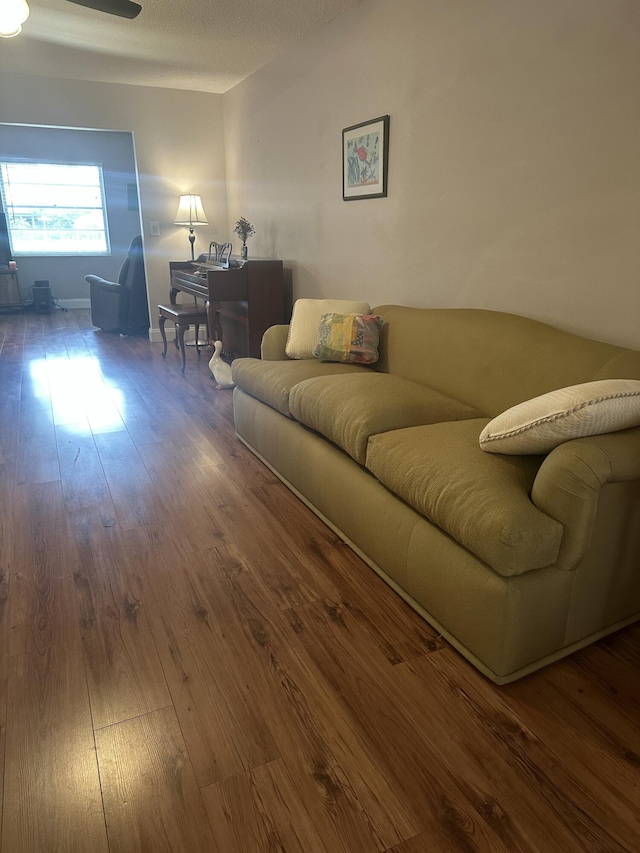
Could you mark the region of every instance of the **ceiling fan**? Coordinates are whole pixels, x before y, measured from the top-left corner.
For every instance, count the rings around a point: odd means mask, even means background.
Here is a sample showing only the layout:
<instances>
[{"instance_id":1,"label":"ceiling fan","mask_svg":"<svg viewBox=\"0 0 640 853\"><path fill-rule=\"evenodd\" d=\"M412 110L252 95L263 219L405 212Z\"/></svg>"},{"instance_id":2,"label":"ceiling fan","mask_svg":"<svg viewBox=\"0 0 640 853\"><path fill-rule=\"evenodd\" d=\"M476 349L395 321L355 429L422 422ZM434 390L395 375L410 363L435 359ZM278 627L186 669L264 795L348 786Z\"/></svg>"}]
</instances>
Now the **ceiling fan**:
<instances>
[{"instance_id":1,"label":"ceiling fan","mask_svg":"<svg viewBox=\"0 0 640 853\"><path fill-rule=\"evenodd\" d=\"M22 25L28 17L30 12L27 0L4 0L0 6L0 37L11 38L19 34L22 30ZM95 10L130 19L135 18L142 10L141 5L131 0L71 0L69 1Z\"/></svg>"},{"instance_id":2,"label":"ceiling fan","mask_svg":"<svg viewBox=\"0 0 640 853\"><path fill-rule=\"evenodd\" d=\"M69 0L69 2L99 11L125 18L133 19L141 12L142 6L132 0Z\"/></svg>"}]
</instances>

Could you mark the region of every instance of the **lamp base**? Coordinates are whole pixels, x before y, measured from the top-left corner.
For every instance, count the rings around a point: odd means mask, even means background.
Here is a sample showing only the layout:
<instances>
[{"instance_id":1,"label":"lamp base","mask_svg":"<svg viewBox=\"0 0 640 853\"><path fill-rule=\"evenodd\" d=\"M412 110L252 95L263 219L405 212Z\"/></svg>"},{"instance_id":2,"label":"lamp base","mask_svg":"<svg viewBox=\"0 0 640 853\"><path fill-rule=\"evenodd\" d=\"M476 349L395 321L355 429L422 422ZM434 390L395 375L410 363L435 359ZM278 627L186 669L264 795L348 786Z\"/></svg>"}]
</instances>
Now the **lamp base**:
<instances>
[{"instance_id":1,"label":"lamp base","mask_svg":"<svg viewBox=\"0 0 640 853\"><path fill-rule=\"evenodd\" d=\"M191 226L188 240L189 239L191 246L191 260L195 260L194 249L195 237L194 230Z\"/></svg>"}]
</instances>

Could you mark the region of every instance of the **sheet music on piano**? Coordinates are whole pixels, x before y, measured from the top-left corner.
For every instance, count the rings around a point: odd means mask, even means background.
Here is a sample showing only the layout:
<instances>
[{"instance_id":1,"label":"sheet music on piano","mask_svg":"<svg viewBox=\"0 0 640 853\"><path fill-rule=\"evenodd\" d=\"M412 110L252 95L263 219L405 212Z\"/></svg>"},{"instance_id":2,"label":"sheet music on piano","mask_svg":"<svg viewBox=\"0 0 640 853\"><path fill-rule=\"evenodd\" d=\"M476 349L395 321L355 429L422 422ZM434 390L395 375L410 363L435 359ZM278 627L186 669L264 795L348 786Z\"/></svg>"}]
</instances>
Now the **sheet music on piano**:
<instances>
[{"instance_id":1,"label":"sheet music on piano","mask_svg":"<svg viewBox=\"0 0 640 853\"><path fill-rule=\"evenodd\" d=\"M215 262L200 261L198 260L192 263L192 267L190 271L191 275L196 275L206 279L208 271L216 271L229 268Z\"/></svg>"},{"instance_id":2,"label":"sheet music on piano","mask_svg":"<svg viewBox=\"0 0 640 853\"><path fill-rule=\"evenodd\" d=\"M210 270L215 271L233 268L241 268L245 261L233 259L228 255L219 258L211 257L206 253L202 253L196 260L191 262L192 272L193 274L205 277ZM230 252L231 248L231 244L227 244Z\"/></svg>"}]
</instances>

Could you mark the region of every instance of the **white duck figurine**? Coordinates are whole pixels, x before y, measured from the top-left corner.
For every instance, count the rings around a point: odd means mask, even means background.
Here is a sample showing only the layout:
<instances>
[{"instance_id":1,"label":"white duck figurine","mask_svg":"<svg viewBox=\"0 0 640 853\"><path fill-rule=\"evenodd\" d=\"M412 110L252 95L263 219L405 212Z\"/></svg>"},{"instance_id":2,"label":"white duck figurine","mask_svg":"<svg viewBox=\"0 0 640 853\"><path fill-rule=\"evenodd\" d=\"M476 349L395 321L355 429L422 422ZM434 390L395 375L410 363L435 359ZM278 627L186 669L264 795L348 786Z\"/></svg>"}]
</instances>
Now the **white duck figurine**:
<instances>
[{"instance_id":1,"label":"white duck figurine","mask_svg":"<svg viewBox=\"0 0 640 853\"><path fill-rule=\"evenodd\" d=\"M222 349L222 342L218 340L214 342L214 352L209 362L209 367L213 375L216 382L216 390L227 388L233 388L235 385L232 378L231 366L223 360L221 355Z\"/></svg>"}]
</instances>

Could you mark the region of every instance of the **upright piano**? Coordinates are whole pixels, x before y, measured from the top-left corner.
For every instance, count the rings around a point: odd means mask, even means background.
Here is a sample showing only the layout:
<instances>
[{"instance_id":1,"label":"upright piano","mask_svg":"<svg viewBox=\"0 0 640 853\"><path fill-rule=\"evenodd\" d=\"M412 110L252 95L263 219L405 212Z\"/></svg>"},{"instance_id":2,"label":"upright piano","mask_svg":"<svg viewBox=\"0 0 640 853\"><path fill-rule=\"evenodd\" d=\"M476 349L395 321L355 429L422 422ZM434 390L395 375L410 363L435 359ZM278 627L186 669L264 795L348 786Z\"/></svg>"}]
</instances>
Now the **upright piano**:
<instances>
[{"instance_id":1,"label":"upright piano","mask_svg":"<svg viewBox=\"0 0 640 853\"><path fill-rule=\"evenodd\" d=\"M178 292L182 292L206 301L210 341L221 340L223 344L223 355L229 359L249 356L259 358L261 341L265 330L270 326L287 322L287 302L282 261L253 259L245 260L232 259L228 265L204 260L170 262L171 284L170 298L171 304L176 304Z\"/></svg>"}]
</instances>

